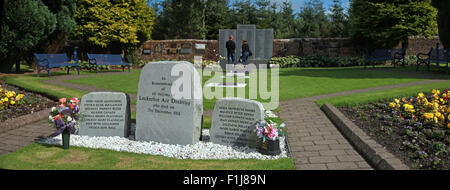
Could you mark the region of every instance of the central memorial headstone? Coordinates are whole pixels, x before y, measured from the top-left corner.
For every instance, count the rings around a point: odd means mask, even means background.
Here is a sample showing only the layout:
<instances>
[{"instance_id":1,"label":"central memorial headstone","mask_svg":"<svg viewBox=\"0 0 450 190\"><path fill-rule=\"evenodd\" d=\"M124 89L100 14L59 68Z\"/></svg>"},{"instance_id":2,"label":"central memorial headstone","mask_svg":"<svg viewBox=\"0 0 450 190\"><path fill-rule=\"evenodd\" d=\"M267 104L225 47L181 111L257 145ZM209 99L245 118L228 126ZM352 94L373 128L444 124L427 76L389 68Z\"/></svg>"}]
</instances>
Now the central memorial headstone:
<instances>
[{"instance_id":1,"label":"central memorial headstone","mask_svg":"<svg viewBox=\"0 0 450 190\"><path fill-rule=\"evenodd\" d=\"M216 101L212 116L212 122L210 132L210 136L211 142L219 144L235 146L248 146L255 149L257 141L258 141L255 130L255 123L264 119L264 109L261 103L253 100L238 98L223 98Z\"/></svg>"},{"instance_id":2,"label":"central memorial headstone","mask_svg":"<svg viewBox=\"0 0 450 190\"><path fill-rule=\"evenodd\" d=\"M80 128L78 134L88 136L114 136L127 137L129 128L131 123L130 99L127 94L120 92L92 92L83 96L81 100L80 109L81 118L80 121Z\"/></svg>"},{"instance_id":3,"label":"central memorial headstone","mask_svg":"<svg viewBox=\"0 0 450 190\"><path fill-rule=\"evenodd\" d=\"M199 141L201 133L202 116L203 112L202 98L202 89L199 74L191 63L183 61L164 61L160 62L152 62L145 65L141 72L139 83L136 118L136 140L161 142L167 144L178 144L183 145L190 144L194 144Z\"/></svg>"}]
</instances>

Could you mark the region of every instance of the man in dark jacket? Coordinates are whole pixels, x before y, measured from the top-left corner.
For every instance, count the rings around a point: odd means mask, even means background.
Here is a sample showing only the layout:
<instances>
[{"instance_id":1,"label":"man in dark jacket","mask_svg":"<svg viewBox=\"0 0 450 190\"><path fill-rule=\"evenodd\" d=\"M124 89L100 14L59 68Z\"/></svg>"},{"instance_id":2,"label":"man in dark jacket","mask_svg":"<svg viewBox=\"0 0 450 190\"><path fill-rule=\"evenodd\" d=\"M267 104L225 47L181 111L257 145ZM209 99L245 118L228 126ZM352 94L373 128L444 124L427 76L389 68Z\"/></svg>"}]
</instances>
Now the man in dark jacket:
<instances>
[{"instance_id":1,"label":"man in dark jacket","mask_svg":"<svg viewBox=\"0 0 450 190\"><path fill-rule=\"evenodd\" d=\"M230 40L226 42L227 56L228 64L234 63L235 59L235 52L236 46L234 41L233 40L233 35L230 35L229 39Z\"/></svg>"}]
</instances>

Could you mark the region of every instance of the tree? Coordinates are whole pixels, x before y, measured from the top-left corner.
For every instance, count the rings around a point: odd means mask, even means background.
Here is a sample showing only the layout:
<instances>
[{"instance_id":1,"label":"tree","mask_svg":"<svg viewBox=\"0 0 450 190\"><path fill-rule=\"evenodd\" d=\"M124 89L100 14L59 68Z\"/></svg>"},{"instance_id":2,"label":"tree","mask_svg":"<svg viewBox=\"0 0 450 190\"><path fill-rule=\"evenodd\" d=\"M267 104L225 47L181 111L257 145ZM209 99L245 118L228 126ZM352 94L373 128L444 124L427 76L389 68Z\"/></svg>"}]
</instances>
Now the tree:
<instances>
[{"instance_id":1,"label":"tree","mask_svg":"<svg viewBox=\"0 0 450 190\"><path fill-rule=\"evenodd\" d=\"M75 29L76 23L74 16L76 9L76 4L75 0L42 0L43 2L56 17L56 27L53 33L48 36L47 40L43 41L37 45L35 52L50 52L54 53L59 51L66 41L69 36L73 31Z\"/></svg>"},{"instance_id":2,"label":"tree","mask_svg":"<svg viewBox=\"0 0 450 190\"><path fill-rule=\"evenodd\" d=\"M227 0L208 0L206 3L206 32L207 30L206 38L209 39L218 39L219 35L219 29L224 29L232 27L232 21L230 15L230 11L227 5L228 5L229 1Z\"/></svg>"},{"instance_id":3,"label":"tree","mask_svg":"<svg viewBox=\"0 0 450 190\"><path fill-rule=\"evenodd\" d=\"M6 0L4 3L4 11L1 19L2 23L0 34L0 72L9 72L14 64L19 62L22 57L26 57L27 53L34 48L40 42L47 39L47 37L55 31L57 25L57 21L55 16L41 0Z\"/></svg>"},{"instance_id":4,"label":"tree","mask_svg":"<svg viewBox=\"0 0 450 190\"><path fill-rule=\"evenodd\" d=\"M439 34L440 39L443 44L445 48L450 48L450 3L449 1L437 0L432 0L432 5L438 10L437 19Z\"/></svg>"},{"instance_id":5,"label":"tree","mask_svg":"<svg viewBox=\"0 0 450 190\"><path fill-rule=\"evenodd\" d=\"M75 29L74 37L88 43L88 44L103 48L117 44L124 50L134 47L150 39L154 20L154 11L147 5L145 0L126 0L116 1L94 0L77 0L77 6L78 8L75 14L75 18L78 24Z\"/></svg>"},{"instance_id":6,"label":"tree","mask_svg":"<svg viewBox=\"0 0 450 190\"><path fill-rule=\"evenodd\" d=\"M166 0L161 3L162 10L160 15L156 18L155 29L155 33L154 35L155 39L198 39L202 38L203 31L202 30L202 2L199 0Z\"/></svg>"},{"instance_id":7,"label":"tree","mask_svg":"<svg viewBox=\"0 0 450 190\"><path fill-rule=\"evenodd\" d=\"M325 14L325 11L323 7L323 3L319 0L312 0L307 2L306 6L303 8L299 14L299 17L296 21L296 36L301 37L311 37L315 38L322 37L329 37L330 33L329 22Z\"/></svg>"},{"instance_id":8,"label":"tree","mask_svg":"<svg viewBox=\"0 0 450 190\"><path fill-rule=\"evenodd\" d=\"M414 36L418 35L423 36L431 36L436 34L437 32L436 16L437 12L430 4L430 0L407 1L403 0L390 1L374 0L370 1L364 0L354 0L351 2L350 15L351 35L353 39L370 50L380 48L392 48L401 42L403 47L407 47L408 36Z\"/></svg>"},{"instance_id":9,"label":"tree","mask_svg":"<svg viewBox=\"0 0 450 190\"><path fill-rule=\"evenodd\" d=\"M234 13L234 19L237 23L235 24L256 24L258 21L258 15L256 7L254 6L250 0L240 0L235 2L233 5L234 9L233 15Z\"/></svg>"},{"instance_id":10,"label":"tree","mask_svg":"<svg viewBox=\"0 0 450 190\"><path fill-rule=\"evenodd\" d=\"M348 16L344 13L344 9L341 5L341 0L333 0L333 4L331 8L330 9L331 14L330 15L330 25L331 23L330 29L331 37L344 37L348 36Z\"/></svg>"},{"instance_id":11,"label":"tree","mask_svg":"<svg viewBox=\"0 0 450 190\"><path fill-rule=\"evenodd\" d=\"M279 34L277 36L281 38L290 38L295 36L294 33L294 24L295 20L291 2L287 1L283 1L281 7L281 9L278 15L279 17L280 24L278 27Z\"/></svg>"}]
</instances>

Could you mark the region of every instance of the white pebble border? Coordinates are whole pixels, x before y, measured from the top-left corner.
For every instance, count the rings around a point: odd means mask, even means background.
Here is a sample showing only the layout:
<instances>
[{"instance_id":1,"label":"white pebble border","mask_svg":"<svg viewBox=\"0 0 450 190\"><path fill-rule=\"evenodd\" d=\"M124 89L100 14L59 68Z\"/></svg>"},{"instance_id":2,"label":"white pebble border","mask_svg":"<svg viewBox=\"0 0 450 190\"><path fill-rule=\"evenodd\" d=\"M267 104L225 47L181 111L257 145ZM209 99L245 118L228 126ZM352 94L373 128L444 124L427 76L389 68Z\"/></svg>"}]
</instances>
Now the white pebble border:
<instances>
[{"instance_id":1,"label":"white pebble border","mask_svg":"<svg viewBox=\"0 0 450 190\"><path fill-rule=\"evenodd\" d=\"M220 160L229 159L248 159L271 160L289 157L286 151L284 137L280 137L280 142L281 154L273 156L260 154L256 149L252 149L248 147L231 147L208 142L209 140L201 141L193 145L175 145L165 144L157 142L137 141L122 137L92 137L76 135L70 135L70 146L75 146L98 149L105 149L117 151L130 152L144 154L159 155L181 159L192 159L196 160L205 159L216 159ZM39 140L38 142L43 144L62 145L62 139L61 134L57 136ZM202 130L203 139L209 139L209 130Z\"/></svg>"}]
</instances>

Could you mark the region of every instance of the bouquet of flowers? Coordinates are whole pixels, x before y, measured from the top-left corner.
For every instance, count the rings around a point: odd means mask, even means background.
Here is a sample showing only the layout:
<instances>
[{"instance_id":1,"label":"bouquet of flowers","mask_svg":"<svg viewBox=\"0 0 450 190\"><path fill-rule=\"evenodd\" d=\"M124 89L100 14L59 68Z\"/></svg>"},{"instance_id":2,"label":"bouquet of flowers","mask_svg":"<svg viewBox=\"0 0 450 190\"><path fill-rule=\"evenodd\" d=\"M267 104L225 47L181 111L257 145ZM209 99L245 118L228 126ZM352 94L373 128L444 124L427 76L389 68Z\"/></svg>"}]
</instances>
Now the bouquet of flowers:
<instances>
[{"instance_id":1,"label":"bouquet of flowers","mask_svg":"<svg viewBox=\"0 0 450 190\"><path fill-rule=\"evenodd\" d=\"M53 107L50 113L49 117L49 121L54 124L57 129L57 131L51 136L56 136L62 133L64 132L62 131L68 130L71 134L75 133L78 128L78 124L77 122L79 118L79 99L77 98L71 98L68 102L66 98L60 98L59 101L60 105L56 106L58 107Z\"/></svg>"},{"instance_id":2,"label":"bouquet of flowers","mask_svg":"<svg viewBox=\"0 0 450 190\"><path fill-rule=\"evenodd\" d=\"M284 135L281 129L285 127L285 125L284 123L280 124L275 123L270 120L264 120L260 122L257 122L256 125L256 129L257 137L263 140L263 144L266 140L270 140L274 141L278 139L279 135Z\"/></svg>"}]
</instances>

